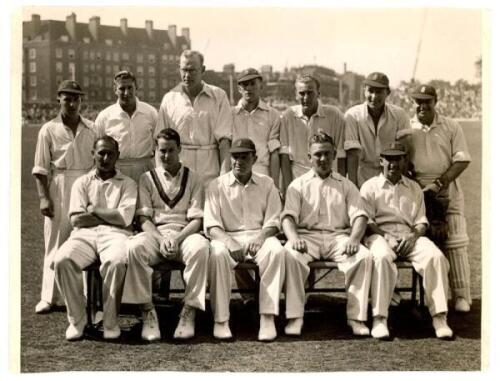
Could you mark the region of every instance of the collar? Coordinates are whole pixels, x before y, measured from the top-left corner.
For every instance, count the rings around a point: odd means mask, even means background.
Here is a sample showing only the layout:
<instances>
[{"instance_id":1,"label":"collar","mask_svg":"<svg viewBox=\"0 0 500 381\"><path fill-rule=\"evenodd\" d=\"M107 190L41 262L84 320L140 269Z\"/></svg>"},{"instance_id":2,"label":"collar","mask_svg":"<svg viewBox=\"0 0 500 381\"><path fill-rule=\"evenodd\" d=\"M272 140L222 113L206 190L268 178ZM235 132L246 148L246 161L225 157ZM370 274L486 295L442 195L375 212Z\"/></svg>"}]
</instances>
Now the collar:
<instances>
[{"instance_id":1,"label":"collar","mask_svg":"<svg viewBox=\"0 0 500 381\"><path fill-rule=\"evenodd\" d=\"M383 173L380 173L377 178L377 182L379 186L379 187L383 188L386 184L392 186L402 185L408 188L411 186L408 181L410 180L403 175L402 175L401 179L395 184L393 184L385 177Z\"/></svg>"},{"instance_id":2,"label":"collar","mask_svg":"<svg viewBox=\"0 0 500 381\"><path fill-rule=\"evenodd\" d=\"M318 107L315 113L311 115L312 116L308 119L312 119L315 116L322 117L326 117L322 103L319 99L318 101ZM297 118L304 118L305 116L303 113L301 105L297 105L292 107L292 110Z\"/></svg>"},{"instance_id":3,"label":"collar","mask_svg":"<svg viewBox=\"0 0 500 381\"><path fill-rule=\"evenodd\" d=\"M413 116L412 121L416 126L416 127L425 131L428 131L441 125L442 124L442 120L438 114L437 111L433 120L430 126L427 126L421 123L418 118L417 115Z\"/></svg>"},{"instance_id":4,"label":"collar","mask_svg":"<svg viewBox=\"0 0 500 381\"><path fill-rule=\"evenodd\" d=\"M102 180L101 178L97 176L97 169L94 167L90 172L89 170L89 174L92 179L96 179L102 181L116 180L120 180L120 181L125 179L125 175L117 168L115 168L116 173L115 174L114 176L106 180Z\"/></svg>"},{"instance_id":5,"label":"collar","mask_svg":"<svg viewBox=\"0 0 500 381\"><path fill-rule=\"evenodd\" d=\"M245 185L239 182L235 176L232 170L229 172L228 173L229 185L232 186L236 185L240 185L244 186L249 184L250 183L252 183L258 185L258 178L252 170L252 175L248 183L246 184Z\"/></svg>"},{"instance_id":6,"label":"collar","mask_svg":"<svg viewBox=\"0 0 500 381\"><path fill-rule=\"evenodd\" d=\"M119 103L119 101L118 99L114 105L115 106L112 110L112 113L116 113L115 116L118 114L124 113L128 115L125 110L123 110ZM136 103L136 108L133 114L140 113L144 113L144 110L141 102L138 97L135 97Z\"/></svg>"},{"instance_id":7,"label":"collar","mask_svg":"<svg viewBox=\"0 0 500 381\"><path fill-rule=\"evenodd\" d=\"M368 104L368 102L366 101L362 104L364 105L363 109L366 117L371 117L369 113ZM383 118L381 117L385 115L384 114L388 113L389 109L388 103L386 102L385 101L383 108L383 110L380 116L380 118Z\"/></svg>"},{"instance_id":8,"label":"collar","mask_svg":"<svg viewBox=\"0 0 500 381\"><path fill-rule=\"evenodd\" d=\"M271 108L261 99L259 99L257 106L252 112L258 109L265 110L263 111L267 111ZM247 111L243 108L243 104L242 99L240 99L235 107L236 112L239 113L243 111Z\"/></svg>"},{"instance_id":9,"label":"collar","mask_svg":"<svg viewBox=\"0 0 500 381\"><path fill-rule=\"evenodd\" d=\"M81 125L86 128L91 129L92 129L91 122L83 117L81 114L79 114L80 120L78 125L77 128ZM54 123L60 124L61 126L66 127L63 122L61 113L59 112L57 116L53 119Z\"/></svg>"},{"instance_id":10,"label":"collar","mask_svg":"<svg viewBox=\"0 0 500 381\"><path fill-rule=\"evenodd\" d=\"M202 88L200 92L197 96L200 95L204 94L208 96L209 97L215 98L215 95L213 90L210 85L209 85L205 82L202 79L201 84L202 82ZM183 84L181 81L175 88L170 91L173 91L178 92L186 96L188 96L189 95L185 93L183 89Z\"/></svg>"},{"instance_id":11,"label":"collar","mask_svg":"<svg viewBox=\"0 0 500 381\"><path fill-rule=\"evenodd\" d=\"M330 178L338 181L342 181L344 178L344 177L332 170L329 176L328 176L324 179L323 179L315 172L313 168L311 168L304 176L305 178L309 180L315 178L322 179L320 180L325 180Z\"/></svg>"}]
</instances>

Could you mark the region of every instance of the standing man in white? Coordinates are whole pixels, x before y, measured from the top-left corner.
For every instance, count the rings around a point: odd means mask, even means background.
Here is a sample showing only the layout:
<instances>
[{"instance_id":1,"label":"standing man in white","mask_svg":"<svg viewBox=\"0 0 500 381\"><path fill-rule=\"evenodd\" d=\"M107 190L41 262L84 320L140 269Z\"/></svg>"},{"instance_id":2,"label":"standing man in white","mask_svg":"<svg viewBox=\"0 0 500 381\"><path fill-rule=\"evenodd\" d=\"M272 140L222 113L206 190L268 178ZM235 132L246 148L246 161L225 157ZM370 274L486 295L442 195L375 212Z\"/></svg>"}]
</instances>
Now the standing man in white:
<instances>
[{"instance_id":1,"label":"standing man in white","mask_svg":"<svg viewBox=\"0 0 500 381\"><path fill-rule=\"evenodd\" d=\"M98 138L105 135L113 137L119 143L121 152L117 165L121 172L138 182L141 174L154 168L153 156L154 152L154 133L157 121L157 111L153 106L141 101L136 97L137 85L134 74L126 70L115 73L114 82L114 88L117 98L117 102L99 113L95 122L95 127Z\"/></svg>"},{"instance_id":2,"label":"standing man in white","mask_svg":"<svg viewBox=\"0 0 500 381\"><path fill-rule=\"evenodd\" d=\"M160 106L156 133L166 128L173 128L180 134L182 148L180 159L182 163L200 175L202 181L205 185L211 180L229 171L230 167L230 156L229 151L232 129L232 119L231 110L226 93L221 88L205 83L202 79L205 68L203 55L197 51L185 50L180 56L180 73L182 82L165 94Z\"/></svg>"},{"instance_id":3,"label":"standing man in white","mask_svg":"<svg viewBox=\"0 0 500 381\"><path fill-rule=\"evenodd\" d=\"M41 215L45 216L44 229L45 255L43 265L43 278L40 302L35 307L35 313L42 313L49 312L53 305L62 303L58 294L53 271L51 267L57 250L66 240L69 236L72 228L68 217L68 212L72 185L77 178L91 169L93 165L92 148L95 138L92 122L82 117L79 112L83 93L79 84L71 80L65 80L59 85L57 93L60 109L59 116L43 125L39 131L32 174L34 175L40 202Z\"/></svg>"}]
</instances>

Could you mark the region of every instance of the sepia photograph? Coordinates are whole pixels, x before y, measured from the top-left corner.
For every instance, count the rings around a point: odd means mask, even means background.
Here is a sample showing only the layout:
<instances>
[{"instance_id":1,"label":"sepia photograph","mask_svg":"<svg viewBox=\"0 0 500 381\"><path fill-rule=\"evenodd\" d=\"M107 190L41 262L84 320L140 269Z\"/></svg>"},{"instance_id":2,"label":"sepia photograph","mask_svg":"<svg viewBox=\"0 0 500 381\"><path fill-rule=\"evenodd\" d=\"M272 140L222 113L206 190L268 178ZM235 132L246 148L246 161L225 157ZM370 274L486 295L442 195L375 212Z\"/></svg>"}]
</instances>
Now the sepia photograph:
<instances>
[{"instance_id":1,"label":"sepia photograph","mask_svg":"<svg viewBox=\"0 0 500 381\"><path fill-rule=\"evenodd\" d=\"M491 11L478 5L460 6L381 7L274 2L254 5L242 1L232 5L225 3L104 4L100 6L62 4L19 6L11 18L13 83L11 134L19 144L17 168L18 204L11 202L11 213L18 216L11 260L15 263L18 291L11 291L10 317L19 316L19 334L11 337L10 350L18 356L10 371L26 374L80 371L254 372L277 373L407 371L480 372L493 359L488 357L484 323L489 324L489 293L484 291L486 251L485 202L490 198L485 176L489 116L486 112L491 63L489 50Z\"/></svg>"}]
</instances>

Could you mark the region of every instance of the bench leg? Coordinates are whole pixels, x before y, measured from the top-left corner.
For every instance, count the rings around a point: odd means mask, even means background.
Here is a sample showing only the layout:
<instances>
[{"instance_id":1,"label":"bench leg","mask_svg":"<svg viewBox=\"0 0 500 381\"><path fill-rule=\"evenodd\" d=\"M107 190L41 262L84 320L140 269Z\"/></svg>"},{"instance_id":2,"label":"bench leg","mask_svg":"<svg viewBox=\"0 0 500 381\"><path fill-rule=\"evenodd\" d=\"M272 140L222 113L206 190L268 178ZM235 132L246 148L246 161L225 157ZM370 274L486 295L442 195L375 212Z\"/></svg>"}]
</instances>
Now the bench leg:
<instances>
[{"instance_id":1,"label":"bench leg","mask_svg":"<svg viewBox=\"0 0 500 381\"><path fill-rule=\"evenodd\" d=\"M419 275L418 274L414 268L412 270L412 281L411 300L412 306L416 306L417 302L417 279Z\"/></svg>"},{"instance_id":2,"label":"bench leg","mask_svg":"<svg viewBox=\"0 0 500 381\"><path fill-rule=\"evenodd\" d=\"M160 288L160 294L166 298L166 300L169 300L170 294L171 273L171 271L166 271L161 273Z\"/></svg>"}]
</instances>

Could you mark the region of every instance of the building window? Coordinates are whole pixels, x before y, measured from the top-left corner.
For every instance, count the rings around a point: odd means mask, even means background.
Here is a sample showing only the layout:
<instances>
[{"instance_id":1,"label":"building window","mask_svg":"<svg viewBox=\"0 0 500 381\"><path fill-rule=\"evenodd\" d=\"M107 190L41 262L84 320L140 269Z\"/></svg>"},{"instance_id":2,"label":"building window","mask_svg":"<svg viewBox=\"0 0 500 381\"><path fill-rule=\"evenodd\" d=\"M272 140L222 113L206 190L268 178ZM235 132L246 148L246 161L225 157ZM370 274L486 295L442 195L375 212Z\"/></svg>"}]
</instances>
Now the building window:
<instances>
[{"instance_id":1,"label":"building window","mask_svg":"<svg viewBox=\"0 0 500 381\"><path fill-rule=\"evenodd\" d=\"M86 63L84 63L83 66L83 71L84 73L88 73L89 69L89 65Z\"/></svg>"},{"instance_id":2,"label":"building window","mask_svg":"<svg viewBox=\"0 0 500 381\"><path fill-rule=\"evenodd\" d=\"M156 99L156 92L154 91L150 91L149 94L149 100L152 101Z\"/></svg>"},{"instance_id":3,"label":"building window","mask_svg":"<svg viewBox=\"0 0 500 381\"><path fill-rule=\"evenodd\" d=\"M156 83L155 79L150 78L148 81L148 87L151 89L155 88Z\"/></svg>"},{"instance_id":4,"label":"building window","mask_svg":"<svg viewBox=\"0 0 500 381\"><path fill-rule=\"evenodd\" d=\"M175 55L171 55L173 54L169 55L169 60L172 62L176 61L175 60Z\"/></svg>"},{"instance_id":5,"label":"building window","mask_svg":"<svg viewBox=\"0 0 500 381\"><path fill-rule=\"evenodd\" d=\"M138 65L137 68L137 75L139 76L143 76L144 72L144 69L142 65Z\"/></svg>"},{"instance_id":6,"label":"building window","mask_svg":"<svg viewBox=\"0 0 500 381\"><path fill-rule=\"evenodd\" d=\"M62 48L56 48L55 51L55 57L59 59L61 59L63 56L63 52Z\"/></svg>"},{"instance_id":7,"label":"building window","mask_svg":"<svg viewBox=\"0 0 500 381\"><path fill-rule=\"evenodd\" d=\"M96 64L92 63L90 65L90 72L93 73L95 72L95 65Z\"/></svg>"},{"instance_id":8,"label":"building window","mask_svg":"<svg viewBox=\"0 0 500 381\"><path fill-rule=\"evenodd\" d=\"M63 76L59 75L57 76L56 77L56 84L59 85L63 80Z\"/></svg>"},{"instance_id":9,"label":"building window","mask_svg":"<svg viewBox=\"0 0 500 381\"><path fill-rule=\"evenodd\" d=\"M142 53L138 53L137 56L137 61L138 63L142 63L143 62L143 58L144 58Z\"/></svg>"},{"instance_id":10,"label":"building window","mask_svg":"<svg viewBox=\"0 0 500 381\"><path fill-rule=\"evenodd\" d=\"M99 50L97 53L96 51L96 56L97 60L101 60L102 58L102 54Z\"/></svg>"},{"instance_id":11,"label":"building window","mask_svg":"<svg viewBox=\"0 0 500 381\"><path fill-rule=\"evenodd\" d=\"M161 62L165 64L168 62L168 55L166 54L162 54L161 58Z\"/></svg>"},{"instance_id":12,"label":"building window","mask_svg":"<svg viewBox=\"0 0 500 381\"><path fill-rule=\"evenodd\" d=\"M90 38L88 37L84 37L83 40L84 43L89 44L90 42Z\"/></svg>"},{"instance_id":13,"label":"building window","mask_svg":"<svg viewBox=\"0 0 500 381\"><path fill-rule=\"evenodd\" d=\"M36 87L37 83L37 77L35 76L30 76L30 86L32 87Z\"/></svg>"},{"instance_id":14,"label":"building window","mask_svg":"<svg viewBox=\"0 0 500 381\"><path fill-rule=\"evenodd\" d=\"M113 85L113 79L109 77L105 78L105 85L107 88L111 88Z\"/></svg>"},{"instance_id":15,"label":"building window","mask_svg":"<svg viewBox=\"0 0 500 381\"><path fill-rule=\"evenodd\" d=\"M91 50L90 49L89 55L89 59L91 60L95 60L95 51Z\"/></svg>"},{"instance_id":16,"label":"building window","mask_svg":"<svg viewBox=\"0 0 500 381\"><path fill-rule=\"evenodd\" d=\"M107 92L106 90L106 100L112 100L112 92L108 90Z\"/></svg>"},{"instance_id":17,"label":"building window","mask_svg":"<svg viewBox=\"0 0 500 381\"><path fill-rule=\"evenodd\" d=\"M163 89L167 89L168 87L168 80L164 78L163 80L162 78L162 87Z\"/></svg>"},{"instance_id":18,"label":"building window","mask_svg":"<svg viewBox=\"0 0 500 381\"><path fill-rule=\"evenodd\" d=\"M112 57L112 55L110 51L106 51L105 56L105 60L107 61L111 61Z\"/></svg>"},{"instance_id":19,"label":"building window","mask_svg":"<svg viewBox=\"0 0 500 381\"><path fill-rule=\"evenodd\" d=\"M62 62L58 61L57 63L56 61L55 70L56 68L56 73L62 73L63 71L63 66Z\"/></svg>"},{"instance_id":20,"label":"building window","mask_svg":"<svg viewBox=\"0 0 500 381\"><path fill-rule=\"evenodd\" d=\"M152 64L154 64L156 60L155 54L148 54L148 62Z\"/></svg>"},{"instance_id":21,"label":"building window","mask_svg":"<svg viewBox=\"0 0 500 381\"><path fill-rule=\"evenodd\" d=\"M113 72L116 73L120 70L119 67L119 65L113 65Z\"/></svg>"},{"instance_id":22,"label":"building window","mask_svg":"<svg viewBox=\"0 0 500 381\"><path fill-rule=\"evenodd\" d=\"M110 39L106 39L105 42L106 45L111 46L113 45L113 41Z\"/></svg>"},{"instance_id":23,"label":"building window","mask_svg":"<svg viewBox=\"0 0 500 381\"><path fill-rule=\"evenodd\" d=\"M105 66L105 73L107 74L111 74L112 70L111 72L111 64L110 66L109 64Z\"/></svg>"},{"instance_id":24,"label":"building window","mask_svg":"<svg viewBox=\"0 0 500 381\"><path fill-rule=\"evenodd\" d=\"M88 76L84 76L83 79L83 86L84 88L88 88L89 86L89 82L90 84L89 78Z\"/></svg>"},{"instance_id":25,"label":"building window","mask_svg":"<svg viewBox=\"0 0 500 381\"><path fill-rule=\"evenodd\" d=\"M113 52L113 61L115 62L119 62L119 52Z\"/></svg>"},{"instance_id":26,"label":"building window","mask_svg":"<svg viewBox=\"0 0 500 381\"><path fill-rule=\"evenodd\" d=\"M137 97L141 99L144 98L144 91L142 90L138 90L137 93Z\"/></svg>"},{"instance_id":27,"label":"building window","mask_svg":"<svg viewBox=\"0 0 500 381\"><path fill-rule=\"evenodd\" d=\"M65 42L69 42L69 36L67 35L63 35L60 37L61 41Z\"/></svg>"},{"instance_id":28,"label":"building window","mask_svg":"<svg viewBox=\"0 0 500 381\"><path fill-rule=\"evenodd\" d=\"M101 72L102 70L102 64L98 63L96 65L96 70L97 72Z\"/></svg>"},{"instance_id":29,"label":"building window","mask_svg":"<svg viewBox=\"0 0 500 381\"><path fill-rule=\"evenodd\" d=\"M35 59L36 57L36 49L34 48L30 48L29 51L29 58L31 59Z\"/></svg>"},{"instance_id":30,"label":"building window","mask_svg":"<svg viewBox=\"0 0 500 381\"><path fill-rule=\"evenodd\" d=\"M143 88L144 86L144 82L143 78L137 78L137 85L139 88Z\"/></svg>"},{"instance_id":31,"label":"building window","mask_svg":"<svg viewBox=\"0 0 500 381\"><path fill-rule=\"evenodd\" d=\"M68 58L70 59L74 59L75 57L75 49L68 49Z\"/></svg>"},{"instance_id":32,"label":"building window","mask_svg":"<svg viewBox=\"0 0 500 381\"><path fill-rule=\"evenodd\" d=\"M130 56L129 52L123 52L122 55L122 59L126 61L130 60Z\"/></svg>"},{"instance_id":33,"label":"building window","mask_svg":"<svg viewBox=\"0 0 500 381\"><path fill-rule=\"evenodd\" d=\"M36 66L36 62L30 62L29 65L29 72L32 73L36 73L37 69Z\"/></svg>"},{"instance_id":34,"label":"building window","mask_svg":"<svg viewBox=\"0 0 500 381\"><path fill-rule=\"evenodd\" d=\"M126 65L123 65L122 70L124 70L131 71L131 70L130 66Z\"/></svg>"},{"instance_id":35,"label":"building window","mask_svg":"<svg viewBox=\"0 0 500 381\"><path fill-rule=\"evenodd\" d=\"M83 50L83 58L84 60L88 60L89 54L88 50Z\"/></svg>"},{"instance_id":36,"label":"building window","mask_svg":"<svg viewBox=\"0 0 500 381\"><path fill-rule=\"evenodd\" d=\"M151 66L149 66L148 69L148 75L151 76L155 76L156 72L155 67Z\"/></svg>"}]
</instances>

